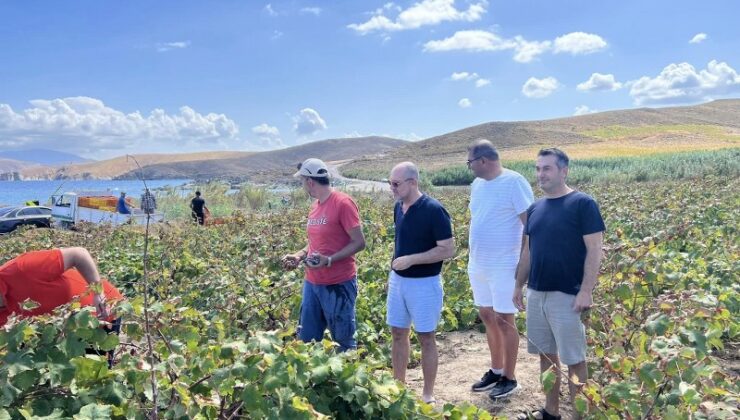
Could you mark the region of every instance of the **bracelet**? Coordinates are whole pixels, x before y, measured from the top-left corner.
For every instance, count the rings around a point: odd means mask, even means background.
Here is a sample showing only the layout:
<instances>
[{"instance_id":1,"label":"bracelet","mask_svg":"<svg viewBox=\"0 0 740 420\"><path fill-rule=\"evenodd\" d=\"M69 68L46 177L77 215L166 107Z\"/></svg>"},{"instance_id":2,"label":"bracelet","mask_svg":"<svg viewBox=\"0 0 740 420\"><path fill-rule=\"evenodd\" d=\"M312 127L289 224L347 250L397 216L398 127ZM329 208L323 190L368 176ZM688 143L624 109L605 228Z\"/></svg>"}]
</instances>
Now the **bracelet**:
<instances>
[{"instance_id":1,"label":"bracelet","mask_svg":"<svg viewBox=\"0 0 740 420\"><path fill-rule=\"evenodd\" d=\"M327 258L327 268L330 267L331 267L332 262L332 258L333 257L329 256Z\"/></svg>"}]
</instances>

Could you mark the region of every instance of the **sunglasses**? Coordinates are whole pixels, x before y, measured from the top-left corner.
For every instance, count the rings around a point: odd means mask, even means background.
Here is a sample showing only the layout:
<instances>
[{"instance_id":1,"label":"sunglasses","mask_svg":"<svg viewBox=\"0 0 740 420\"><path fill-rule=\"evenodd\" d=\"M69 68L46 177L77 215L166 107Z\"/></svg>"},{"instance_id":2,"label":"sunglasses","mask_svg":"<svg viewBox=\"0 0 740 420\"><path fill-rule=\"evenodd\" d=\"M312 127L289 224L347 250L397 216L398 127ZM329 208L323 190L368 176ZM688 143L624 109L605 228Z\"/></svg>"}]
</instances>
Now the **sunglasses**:
<instances>
[{"instance_id":1,"label":"sunglasses","mask_svg":"<svg viewBox=\"0 0 740 420\"><path fill-rule=\"evenodd\" d=\"M483 156L480 156L473 159L470 159L466 161L468 166L469 166L475 161L483 158Z\"/></svg>"},{"instance_id":2,"label":"sunglasses","mask_svg":"<svg viewBox=\"0 0 740 420\"><path fill-rule=\"evenodd\" d=\"M402 181L388 181L388 184L393 188L397 188L402 184L405 182L407 182L413 180L413 178L408 178Z\"/></svg>"}]
</instances>

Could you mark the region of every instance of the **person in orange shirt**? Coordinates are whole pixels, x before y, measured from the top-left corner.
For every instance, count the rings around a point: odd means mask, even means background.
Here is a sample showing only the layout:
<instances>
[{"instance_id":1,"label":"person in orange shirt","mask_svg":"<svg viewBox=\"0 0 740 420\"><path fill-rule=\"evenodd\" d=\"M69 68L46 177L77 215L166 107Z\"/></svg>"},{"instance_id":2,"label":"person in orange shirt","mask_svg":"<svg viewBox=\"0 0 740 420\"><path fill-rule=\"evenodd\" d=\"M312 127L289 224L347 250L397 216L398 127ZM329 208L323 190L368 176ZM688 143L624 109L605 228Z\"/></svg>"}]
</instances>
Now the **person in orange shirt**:
<instances>
[{"instance_id":1,"label":"person in orange shirt","mask_svg":"<svg viewBox=\"0 0 740 420\"><path fill-rule=\"evenodd\" d=\"M7 262L0 267L0 326L5 325L9 317L14 314L23 317L28 317L49 313L59 306L66 304L79 296L81 305L94 307L98 318L113 323L116 317L110 311L107 302L124 299L119 291L106 280L101 280L95 261L86 249L78 247L57 249L27 252ZM88 292L88 286L102 283L103 289L102 293ZM39 305L31 309L24 309L22 303L28 299L34 301Z\"/></svg>"}]
</instances>

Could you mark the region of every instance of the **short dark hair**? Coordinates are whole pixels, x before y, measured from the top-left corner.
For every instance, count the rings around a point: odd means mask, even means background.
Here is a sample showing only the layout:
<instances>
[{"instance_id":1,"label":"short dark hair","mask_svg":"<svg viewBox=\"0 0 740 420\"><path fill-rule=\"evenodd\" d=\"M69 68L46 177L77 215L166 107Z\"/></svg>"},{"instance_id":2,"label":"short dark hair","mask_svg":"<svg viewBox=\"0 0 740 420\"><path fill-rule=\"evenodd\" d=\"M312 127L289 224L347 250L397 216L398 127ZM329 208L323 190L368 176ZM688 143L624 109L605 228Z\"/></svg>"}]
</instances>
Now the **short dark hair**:
<instances>
[{"instance_id":1,"label":"short dark hair","mask_svg":"<svg viewBox=\"0 0 740 420\"><path fill-rule=\"evenodd\" d=\"M561 169L569 166L569 158L565 152L557 148L546 148L539 151L538 156L554 156L558 159L556 161L557 167Z\"/></svg>"},{"instance_id":2,"label":"short dark hair","mask_svg":"<svg viewBox=\"0 0 740 420\"><path fill-rule=\"evenodd\" d=\"M201 194L201 192L200 191L196 191L195 194L196 196L200 196Z\"/></svg>"},{"instance_id":3,"label":"short dark hair","mask_svg":"<svg viewBox=\"0 0 740 420\"><path fill-rule=\"evenodd\" d=\"M468 151L471 152L474 158L479 158L483 157L494 161L499 160L499 154L496 149L490 141L486 139L479 139L474 141L472 145L468 147Z\"/></svg>"},{"instance_id":4,"label":"short dark hair","mask_svg":"<svg viewBox=\"0 0 740 420\"><path fill-rule=\"evenodd\" d=\"M312 180L321 185L330 185L330 179L327 177L305 177Z\"/></svg>"}]
</instances>

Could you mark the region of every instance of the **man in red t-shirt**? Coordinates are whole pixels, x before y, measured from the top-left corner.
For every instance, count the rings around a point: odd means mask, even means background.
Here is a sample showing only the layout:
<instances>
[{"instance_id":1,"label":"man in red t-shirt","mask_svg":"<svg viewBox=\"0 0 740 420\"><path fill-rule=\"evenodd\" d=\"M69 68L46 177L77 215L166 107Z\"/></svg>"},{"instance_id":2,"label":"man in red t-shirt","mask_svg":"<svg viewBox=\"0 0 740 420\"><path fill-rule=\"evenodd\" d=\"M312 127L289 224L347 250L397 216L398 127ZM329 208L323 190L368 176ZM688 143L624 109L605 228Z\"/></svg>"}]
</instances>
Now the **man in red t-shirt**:
<instances>
[{"instance_id":1,"label":"man in red t-shirt","mask_svg":"<svg viewBox=\"0 0 740 420\"><path fill-rule=\"evenodd\" d=\"M94 307L98 317L109 322L114 320L115 316L111 314L105 300L113 301L122 299L122 295L106 280L102 280L103 293L88 292L88 285L102 283L94 260L85 248L74 247L30 252L22 254L0 266L0 326L4 325L12 314L25 317L49 313L57 307L70 302L79 296L81 305ZM24 309L22 303L29 299L39 304L34 309Z\"/></svg>"},{"instance_id":2,"label":"man in red t-shirt","mask_svg":"<svg viewBox=\"0 0 740 420\"><path fill-rule=\"evenodd\" d=\"M315 198L308 216L307 225L308 245L301 250L283 257L283 267L289 270L297 268L301 261L305 262L306 270L306 277L304 282L298 334L300 339L306 343L313 340L320 341L327 326L334 341L338 343L341 351L356 348L356 341L354 335L356 329L355 314L355 302L357 294L356 269L354 255L366 247L357 206L349 195L335 190L331 187L328 166L319 159L311 158L303 162L294 176L302 179L303 187L310 197Z\"/></svg>"}]
</instances>

